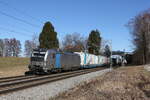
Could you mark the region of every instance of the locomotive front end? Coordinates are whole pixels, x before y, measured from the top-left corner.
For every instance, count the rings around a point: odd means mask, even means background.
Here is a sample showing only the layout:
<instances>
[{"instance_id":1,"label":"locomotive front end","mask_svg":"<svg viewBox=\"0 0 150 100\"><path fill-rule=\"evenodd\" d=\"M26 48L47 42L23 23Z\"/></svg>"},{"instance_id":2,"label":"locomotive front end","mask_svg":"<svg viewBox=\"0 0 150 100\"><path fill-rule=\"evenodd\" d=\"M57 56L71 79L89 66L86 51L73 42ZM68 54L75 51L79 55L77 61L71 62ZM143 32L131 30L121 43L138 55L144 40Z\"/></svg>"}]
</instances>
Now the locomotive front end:
<instances>
[{"instance_id":1,"label":"locomotive front end","mask_svg":"<svg viewBox=\"0 0 150 100\"><path fill-rule=\"evenodd\" d=\"M38 49L37 51L36 49L34 50L33 51L31 55L30 62L29 66L28 66L30 71L37 73L43 73L41 72L45 73L46 71L45 67L46 69L46 59L47 55L46 57L47 53L46 50L42 49Z\"/></svg>"}]
</instances>

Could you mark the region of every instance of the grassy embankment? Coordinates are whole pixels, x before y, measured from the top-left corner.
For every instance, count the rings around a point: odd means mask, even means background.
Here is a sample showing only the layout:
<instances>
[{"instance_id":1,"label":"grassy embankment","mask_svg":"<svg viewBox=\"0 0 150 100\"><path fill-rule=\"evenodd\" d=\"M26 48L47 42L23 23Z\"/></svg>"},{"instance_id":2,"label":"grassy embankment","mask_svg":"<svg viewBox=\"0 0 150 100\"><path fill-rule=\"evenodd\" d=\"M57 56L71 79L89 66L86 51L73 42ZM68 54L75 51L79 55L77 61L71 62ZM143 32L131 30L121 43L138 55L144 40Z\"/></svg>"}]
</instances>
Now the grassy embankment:
<instances>
[{"instance_id":1,"label":"grassy embankment","mask_svg":"<svg viewBox=\"0 0 150 100\"><path fill-rule=\"evenodd\" d=\"M125 67L119 68L101 76L94 79L90 81L86 82L85 82L74 88L66 92L62 93L58 96L54 98L49 99L52 100L150 100L150 72L146 71L143 66L139 66L137 67Z\"/></svg>"},{"instance_id":2,"label":"grassy embankment","mask_svg":"<svg viewBox=\"0 0 150 100\"><path fill-rule=\"evenodd\" d=\"M6 77L10 76L23 75L24 73L24 72L28 70L27 67L29 63L29 58L25 58L11 57L0 57L0 77Z\"/></svg>"}]
</instances>

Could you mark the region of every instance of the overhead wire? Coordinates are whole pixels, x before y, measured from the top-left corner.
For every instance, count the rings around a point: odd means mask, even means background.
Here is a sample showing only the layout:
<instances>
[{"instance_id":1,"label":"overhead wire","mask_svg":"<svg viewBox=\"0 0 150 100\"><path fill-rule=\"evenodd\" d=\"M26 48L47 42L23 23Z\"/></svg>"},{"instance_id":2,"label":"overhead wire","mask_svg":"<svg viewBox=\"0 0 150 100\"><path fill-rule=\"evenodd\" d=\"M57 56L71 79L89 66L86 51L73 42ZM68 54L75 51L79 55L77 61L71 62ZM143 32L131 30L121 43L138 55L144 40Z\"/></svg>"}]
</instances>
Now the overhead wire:
<instances>
[{"instance_id":1,"label":"overhead wire","mask_svg":"<svg viewBox=\"0 0 150 100\"><path fill-rule=\"evenodd\" d=\"M8 17L21 22L29 25L33 27L39 28L40 26L33 24L27 21L20 18L14 16L2 11L0 11L0 14ZM3 5L11 7L12 9L19 13L23 15L25 15L37 21L37 19L28 14L26 14L26 13L22 11L17 9L17 8L11 6L7 3L3 1L0 0L0 4L4 4ZM20 35L24 35L30 37L32 36L30 35L29 35L23 32L19 32L14 30L1 27L0 28L0 29L4 30L8 32L15 33ZM34 33L24 28L21 29L27 32Z\"/></svg>"},{"instance_id":2,"label":"overhead wire","mask_svg":"<svg viewBox=\"0 0 150 100\"><path fill-rule=\"evenodd\" d=\"M13 9L14 10L18 13L22 15L27 16L36 21L39 23L44 23L42 21L35 17L34 17L31 15L23 11L21 11L21 10L16 8L12 6L8 3L1 0L0 0L0 4L3 5L8 6L8 7ZM33 24L27 21L20 18L14 16L2 11L0 11L0 14L8 17L21 22L29 25L33 27L37 27L35 28L39 27L40 27L40 26ZM10 30L8 31L13 32L19 33L19 32L12 30L14 31ZM22 29L27 32L27 31L31 33L31 32L25 29ZM7 30L6 29L6 31L7 31ZM32 33L33 33L33 32L32 31Z\"/></svg>"},{"instance_id":3,"label":"overhead wire","mask_svg":"<svg viewBox=\"0 0 150 100\"><path fill-rule=\"evenodd\" d=\"M31 23L19 18L15 17L4 12L0 11L0 15L1 14L5 16L9 17L13 19L21 22L29 25L33 27L37 27L35 28L39 27L39 26Z\"/></svg>"},{"instance_id":4,"label":"overhead wire","mask_svg":"<svg viewBox=\"0 0 150 100\"><path fill-rule=\"evenodd\" d=\"M40 23L40 24L44 22L39 19L35 17L34 17L26 12L16 8L12 6L6 2L0 0L0 4L7 6L10 8L11 8L17 12L25 16L27 16L36 21Z\"/></svg>"},{"instance_id":5,"label":"overhead wire","mask_svg":"<svg viewBox=\"0 0 150 100\"><path fill-rule=\"evenodd\" d=\"M6 28L4 28L0 26L0 29L5 31L18 34L24 36L31 37L33 35L26 34L28 33L20 32L10 29Z\"/></svg>"}]
</instances>

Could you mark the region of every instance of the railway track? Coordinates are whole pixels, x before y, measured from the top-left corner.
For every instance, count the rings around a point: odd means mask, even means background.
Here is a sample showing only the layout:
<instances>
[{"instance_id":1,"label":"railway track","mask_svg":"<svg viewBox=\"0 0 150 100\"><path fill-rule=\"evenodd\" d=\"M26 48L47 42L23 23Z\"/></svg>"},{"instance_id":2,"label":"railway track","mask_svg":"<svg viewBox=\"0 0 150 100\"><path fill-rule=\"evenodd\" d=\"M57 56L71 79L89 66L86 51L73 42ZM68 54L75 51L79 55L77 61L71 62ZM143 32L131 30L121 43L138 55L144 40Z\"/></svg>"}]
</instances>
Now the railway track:
<instances>
[{"instance_id":1,"label":"railway track","mask_svg":"<svg viewBox=\"0 0 150 100\"><path fill-rule=\"evenodd\" d=\"M41 76L20 76L8 78L5 79L4 77L1 81L0 79L0 95L3 94L11 92L16 91L27 88L40 85L45 84L50 82L54 82L55 81L64 79L80 75L96 71L104 69L105 68L95 68L91 69L88 69L80 70L69 72L54 74L47 75Z\"/></svg>"},{"instance_id":2,"label":"railway track","mask_svg":"<svg viewBox=\"0 0 150 100\"><path fill-rule=\"evenodd\" d=\"M12 81L21 80L29 78L38 77L36 75L28 76L23 75L19 76L16 76L3 78L0 78L0 84L6 82Z\"/></svg>"},{"instance_id":3,"label":"railway track","mask_svg":"<svg viewBox=\"0 0 150 100\"><path fill-rule=\"evenodd\" d=\"M16 76L8 77L4 77L0 78L0 80L8 79L15 78L24 77L26 75L19 75L21 76Z\"/></svg>"}]
</instances>

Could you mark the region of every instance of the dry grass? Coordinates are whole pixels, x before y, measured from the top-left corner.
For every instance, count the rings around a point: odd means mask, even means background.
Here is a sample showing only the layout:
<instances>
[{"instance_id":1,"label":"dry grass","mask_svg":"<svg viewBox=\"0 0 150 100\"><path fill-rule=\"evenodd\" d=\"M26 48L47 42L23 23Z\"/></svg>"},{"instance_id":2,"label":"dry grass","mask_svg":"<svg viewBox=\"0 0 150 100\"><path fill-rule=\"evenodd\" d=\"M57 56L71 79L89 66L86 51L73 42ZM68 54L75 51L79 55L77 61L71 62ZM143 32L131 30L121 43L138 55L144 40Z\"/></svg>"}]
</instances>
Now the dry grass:
<instances>
[{"instance_id":1,"label":"dry grass","mask_svg":"<svg viewBox=\"0 0 150 100\"><path fill-rule=\"evenodd\" d=\"M150 72L146 71L143 67L144 66L136 67L126 67L117 69L104 75L100 77L98 77L88 82L83 83L76 87L66 92L65 92L54 98L50 98L53 100L150 100Z\"/></svg>"},{"instance_id":2,"label":"dry grass","mask_svg":"<svg viewBox=\"0 0 150 100\"><path fill-rule=\"evenodd\" d=\"M0 60L0 77L6 77L19 75L23 75L24 73L27 69L27 67L29 63L29 58L25 58L11 57L1 57Z\"/></svg>"}]
</instances>

